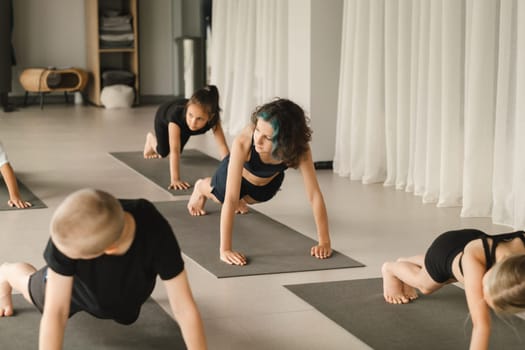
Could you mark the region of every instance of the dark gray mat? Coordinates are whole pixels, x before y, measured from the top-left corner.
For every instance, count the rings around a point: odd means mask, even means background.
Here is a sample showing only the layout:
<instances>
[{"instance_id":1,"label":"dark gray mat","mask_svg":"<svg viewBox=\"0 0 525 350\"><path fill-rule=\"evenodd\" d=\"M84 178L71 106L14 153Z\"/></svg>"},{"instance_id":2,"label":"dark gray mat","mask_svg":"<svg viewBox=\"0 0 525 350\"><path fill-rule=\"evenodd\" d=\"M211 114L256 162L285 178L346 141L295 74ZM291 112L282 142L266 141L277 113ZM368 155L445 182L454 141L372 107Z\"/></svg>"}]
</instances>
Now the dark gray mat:
<instances>
[{"instance_id":1,"label":"dark gray mat","mask_svg":"<svg viewBox=\"0 0 525 350\"><path fill-rule=\"evenodd\" d=\"M31 203L32 205L29 209L46 208L48 207L35 195L24 185L21 181L17 180L18 185L20 194L22 199ZM4 179L0 177L0 210L21 210L21 209L10 207L7 203L9 199L9 194Z\"/></svg>"},{"instance_id":2,"label":"dark gray mat","mask_svg":"<svg viewBox=\"0 0 525 350\"><path fill-rule=\"evenodd\" d=\"M429 296L422 296L410 304L402 305L392 305L385 302L382 293L382 279L371 279L292 285L284 286L339 325L376 350L439 349L468 349L470 340L471 328L464 292L461 288L450 285ZM493 316L490 349L525 349L525 321L514 316L503 319Z\"/></svg>"},{"instance_id":3,"label":"dark gray mat","mask_svg":"<svg viewBox=\"0 0 525 350\"><path fill-rule=\"evenodd\" d=\"M149 299L143 306L138 320L131 325L125 326L110 320L104 320L98 319L84 312L79 313L70 318L67 325L63 348L76 350L95 349L186 349L178 324L153 300ZM36 308L25 301L21 295L14 295L13 301L16 314L11 317L0 318L0 350L16 350L37 349L40 319L41 315Z\"/></svg>"},{"instance_id":4,"label":"dark gray mat","mask_svg":"<svg viewBox=\"0 0 525 350\"><path fill-rule=\"evenodd\" d=\"M175 195L186 195L191 194L192 188L185 190L167 190L170 183L169 161L168 157L161 159L144 159L142 151L136 152L112 152L111 155L164 189ZM192 185L200 178L212 176L217 168L219 161L205 154L196 150L189 149L182 152L180 162L180 166L181 178Z\"/></svg>"},{"instance_id":5,"label":"dark gray mat","mask_svg":"<svg viewBox=\"0 0 525 350\"><path fill-rule=\"evenodd\" d=\"M236 216L234 226L233 248L245 253L249 263L244 266L231 266L219 260L219 239L220 205L208 200L206 207L207 215L198 217L189 216L186 201L155 202L156 207L163 213L172 226L183 252L218 278L306 271L359 267L365 266L346 256L335 251L331 258L322 260L309 256L310 248L317 243L314 240L252 209L246 214Z\"/></svg>"}]
</instances>

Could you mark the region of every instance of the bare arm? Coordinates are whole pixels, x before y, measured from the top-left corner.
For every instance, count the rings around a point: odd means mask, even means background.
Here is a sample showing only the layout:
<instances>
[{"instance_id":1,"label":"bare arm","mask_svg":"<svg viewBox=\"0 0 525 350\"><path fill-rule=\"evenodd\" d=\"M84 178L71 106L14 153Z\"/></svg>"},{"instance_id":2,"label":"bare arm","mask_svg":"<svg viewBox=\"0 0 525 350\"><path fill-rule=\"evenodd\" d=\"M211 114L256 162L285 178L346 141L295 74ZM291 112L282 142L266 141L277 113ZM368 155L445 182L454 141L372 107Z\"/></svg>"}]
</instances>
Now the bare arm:
<instances>
[{"instance_id":1,"label":"bare arm","mask_svg":"<svg viewBox=\"0 0 525 350\"><path fill-rule=\"evenodd\" d=\"M165 284L172 311L181 329L186 345L189 350L200 349L206 349L206 341L202 321L196 304L193 298L185 270L175 277L169 280L165 281Z\"/></svg>"},{"instance_id":2,"label":"bare arm","mask_svg":"<svg viewBox=\"0 0 525 350\"><path fill-rule=\"evenodd\" d=\"M49 267L46 285L46 291L45 304L40 324L39 343L40 350L47 349L62 349L64 335L69 313L73 282L73 277L68 277L57 274Z\"/></svg>"},{"instance_id":3,"label":"bare arm","mask_svg":"<svg viewBox=\"0 0 525 350\"><path fill-rule=\"evenodd\" d=\"M18 208L26 208L32 205L28 202L23 200L20 195L16 177L12 167L11 167L10 163L6 163L0 167L0 172L7 186L8 191L9 195L8 205L17 207Z\"/></svg>"},{"instance_id":4,"label":"bare arm","mask_svg":"<svg viewBox=\"0 0 525 350\"><path fill-rule=\"evenodd\" d=\"M181 133L180 128L176 123L170 122L168 125L169 143L170 151L169 155L170 171L170 180L171 182L167 189L186 189L190 187L189 183L181 180L180 177L180 137Z\"/></svg>"},{"instance_id":5,"label":"bare arm","mask_svg":"<svg viewBox=\"0 0 525 350\"><path fill-rule=\"evenodd\" d=\"M247 127L237 136L233 142L228 168L228 174L226 182L226 190L224 202L221 210L220 231L220 255L222 260L230 264L245 265L246 261L245 257L240 253L232 251L232 246L233 224L235 214L235 210L238 204L242 177L242 173L243 165L247 157L250 148L251 140L251 134L254 127Z\"/></svg>"},{"instance_id":6,"label":"bare arm","mask_svg":"<svg viewBox=\"0 0 525 350\"><path fill-rule=\"evenodd\" d=\"M316 225L319 243L317 246L312 247L310 254L318 258L326 258L330 256L332 252L329 231L327 212L323 196L318 183L312 158L311 150L308 151L299 166L299 168L302 174L306 191L307 197L311 205Z\"/></svg>"},{"instance_id":7,"label":"bare arm","mask_svg":"<svg viewBox=\"0 0 525 350\"><path fill-rule=\"evenodd\" d=\"M214 137L217 144L219 148L219 152L222 160L226 155L228 155L229 151L222 126L220 122L221 121L219 121L213 131Z\"/></svg>"},{"instance_id":8,"label":"bare arm","mask_svg":"<svg viewBox=\"0 0 525 350\"><path fill-rule=\"evenodd\" d=\"M464 284L467 302L472 321L473 326L470 345L470 350L483 350L488 348L490 334L491 322L489 307L485 301L483 295L483 289L482 280L485 273L485 259L483 253L482 243L477 239L466 246L462 260L464 279Z\"/></svg>"}]
</instances>

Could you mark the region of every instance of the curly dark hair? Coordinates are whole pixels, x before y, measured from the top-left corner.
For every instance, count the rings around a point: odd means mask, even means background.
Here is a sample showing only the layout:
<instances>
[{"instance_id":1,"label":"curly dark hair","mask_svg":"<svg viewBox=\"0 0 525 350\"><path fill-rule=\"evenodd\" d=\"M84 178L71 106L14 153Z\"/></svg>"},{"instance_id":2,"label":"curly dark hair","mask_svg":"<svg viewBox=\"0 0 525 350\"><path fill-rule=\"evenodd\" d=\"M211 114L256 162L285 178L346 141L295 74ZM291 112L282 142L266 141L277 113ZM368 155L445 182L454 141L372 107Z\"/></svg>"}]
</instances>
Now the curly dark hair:
<instances>
[{"instance_id":1,"label":"curly dark hair","mask_svg":"<svg viewBox=\"0 0 525 350\"><path fill-rule=\"evenodd\" d=\"M287 99L278 98L273 101L256 108L251 117L252 122L255 126L259 117L271 124L274 130L272 156L283 161L289 167L297 168L300 162L310 147L308 145L311 140L312 131L308 125L309 119L302 108L295 103Z\"/></svg>"},{"instance_id":2,"label":"curly dark hair","mask_svg":"<svg viewBox=\"0 0 525 350\"><path fill-rule=\"evenodd\" d=\"M208 124L210 127L215 128L220 119L220 115L221 109L219 105L219 93L217 87L214 85L208 85L196 91L195 91L188 101L188 104L195 104L199 105L204 108L210 117Z\"/></svg>"}]
</instances>

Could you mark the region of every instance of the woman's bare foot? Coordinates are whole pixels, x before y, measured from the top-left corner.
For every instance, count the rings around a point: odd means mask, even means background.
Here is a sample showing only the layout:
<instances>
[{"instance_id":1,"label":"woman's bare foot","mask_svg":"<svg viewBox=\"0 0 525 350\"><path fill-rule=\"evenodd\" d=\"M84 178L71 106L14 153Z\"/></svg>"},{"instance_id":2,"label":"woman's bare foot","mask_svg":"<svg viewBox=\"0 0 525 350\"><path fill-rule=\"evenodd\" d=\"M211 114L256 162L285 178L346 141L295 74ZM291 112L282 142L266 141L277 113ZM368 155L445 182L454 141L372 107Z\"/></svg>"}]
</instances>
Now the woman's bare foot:
<instances>
[{"instance_id":1,"label":"woman's bare foot","mask_svg":"<svg viewBox=\"0 0 525 350\"><path fill-rule=\"evenodd\" d=\"M389 266L390 262L388 262L383 264L382 269L383 282L384 298L386 302L393 304L405 304L410 302L410 299L405 295L404 288L404 283L392 274L389 270Z\"/></svg>"},{"instance_id":2,"label":"woman's bare foot","mask_svg":"<svg viewBox=\"0 0 525 350\"><path fill-rule=\"evenodd\" d=\"M144 147L143 155L145 159L151 159L160 158L160 156L156 151L157 141L155 136L150 132L147 133L145 144Z\"/></svg>"},{"instance_id":3,"label":"woman's bare foot","mask_svg":"<svg viewBox=\"0 0 525 350\"><path fill-rule=\"evenodd\" d=\"M191 216L199 216L206 215L206 211L204 209L205 204L207 198L199 191L199 186L202 181L200 178L195 184L193 192L188 202L187 208Z\"/></svg>"},{"instance_id":4,"label":"woman's bare foot","mask_svg":"<svg viewBox=\"0 0 525 350\"><path fill-rule=\"evenodd\" d=\"M0 317L8 316L12 316L13 314L12 296L11 295L12 291L11 287L3 275L2 268L0 265Z\"/></svg>"},{"instance_id":5,"label":"woman's bare foot","mask_svg":"<svg viewBox=\"0 0 525 350\"><path fill-rule=\"evenodd\" d=\"M239 201L239 203L235 211L236 214L246 214L249 210L249 209L245 200L241 198Z\"/></svg>"}]
</instances>

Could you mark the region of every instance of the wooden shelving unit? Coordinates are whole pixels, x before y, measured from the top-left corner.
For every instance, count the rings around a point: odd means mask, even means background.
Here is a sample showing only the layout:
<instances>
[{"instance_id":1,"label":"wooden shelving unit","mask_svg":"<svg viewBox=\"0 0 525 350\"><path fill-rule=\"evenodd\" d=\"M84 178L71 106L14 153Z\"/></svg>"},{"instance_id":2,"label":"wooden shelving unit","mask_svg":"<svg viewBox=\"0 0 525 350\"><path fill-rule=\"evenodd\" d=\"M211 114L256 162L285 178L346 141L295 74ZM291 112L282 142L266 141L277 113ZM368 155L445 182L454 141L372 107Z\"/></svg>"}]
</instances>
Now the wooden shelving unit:
<instances>
[{"instance_id":1,"label":"wooden shelving unit","mask_svg":"<svg viewBox=\"0 0 525 350\"><path fill-rule=\"evenodd\" d=\"M84 0L85 4L86 22L87 66L90 77L86 90L88 100L97 106L101 106L100 95L102 87L102 72L106 69L122 69L131 72L135 75L134 87L135 93L135 103L139 103L139 88L140 76L139 72L138 15L138 9L137 0ZM103 10L121 9L123 13L129 13L132 17L132 28L134 36L133 44L131 48L101 48L99 31L100 25L100 16Z\"/></svg>"}]
</instances>

